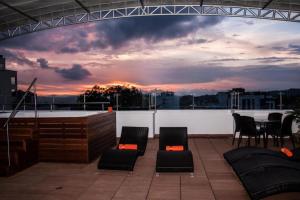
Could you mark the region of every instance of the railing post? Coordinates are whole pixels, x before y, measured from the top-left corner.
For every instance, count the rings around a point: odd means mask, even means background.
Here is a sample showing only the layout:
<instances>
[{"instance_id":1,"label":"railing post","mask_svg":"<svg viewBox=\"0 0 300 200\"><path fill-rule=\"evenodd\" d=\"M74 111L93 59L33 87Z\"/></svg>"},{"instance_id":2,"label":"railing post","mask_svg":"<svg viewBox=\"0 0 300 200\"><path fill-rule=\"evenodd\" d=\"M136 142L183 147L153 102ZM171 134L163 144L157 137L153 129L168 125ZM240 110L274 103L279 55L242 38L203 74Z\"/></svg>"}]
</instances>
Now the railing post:
<instances>
[{"instance_id":1,"label":"railing post","mask_svg":"<svg viewBox=\"0 0 300 200\"><path fill-rule=\"evenodd\" d=\"M192 94L192 107L194 111L194 94Z\"/></svg>"},{"instance_id":2,"label":"railing post","mask_svg":"<svg viewBox=\"0 0 300 200\"><path fill-rule=\"evenodd\" d=\"M84 102L84 106L83 104L84 107L84 110L86 110L86 95L84 93L84 100L83 98Z\"/></svg>"},{"instance_id":3,"label":"railing post","mask_svg":"<svg viewBox=\"0 0 300 200\"><path fill-rule=\"evenodd\" d=\"M148 101L148 106L150 111L151 109L151 100L152 96L150 92L149 94Z\"/></svg>"},{"instance_id":4,"label":"railing post","mask_svg":"<svg viewBox=\"0 0 300 200\"><path fill-rule=\"evenodd\" d=\"M155 94L154 99L154 109L156 112L156 107L157 99L156 88L155 91L154 96Z\"/></svg>"},{"instance_id":5,"label":"railing post","mask_svg":"<svg viewBox=\"0 0 300 200\"><path fill-rule=\"evenodd\" d=\"M35 127L37 130L37 94L36 89L37 91L36 86L36 81L33 86L34 92L34 103L35 117Z\"/></svg>"},{"instance_id":6,"label":"railing post","mask_svg":"<svg viewBox=\"0 0 300 200\"><path fill-rule=\"evenodd\" d=\"M54 109L55 98L53 94L52 96L52 102L50 106L50 110L53 111Z\"/></svg>"},{"instance_id":7,"label":"railing post","mask_svg":"<svg viewBox=\"0 0 300 200\"><path fill-rule=\"evenodd\" d=\"M116 109L118 112L119 104L119 94L118 93L114 94L116 95Z\"/></svg>"}]
</instances>

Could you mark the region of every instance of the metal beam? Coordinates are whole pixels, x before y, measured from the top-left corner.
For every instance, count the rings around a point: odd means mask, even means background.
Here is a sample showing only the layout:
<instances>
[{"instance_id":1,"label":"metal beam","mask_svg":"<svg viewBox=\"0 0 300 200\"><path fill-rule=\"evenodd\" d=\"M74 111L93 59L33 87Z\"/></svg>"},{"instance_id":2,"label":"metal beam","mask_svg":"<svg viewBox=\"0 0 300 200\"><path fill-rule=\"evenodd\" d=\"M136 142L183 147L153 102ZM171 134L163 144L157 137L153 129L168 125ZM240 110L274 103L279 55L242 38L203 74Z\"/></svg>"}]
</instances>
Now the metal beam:
<instances>
[{"instance_id":1,"label":"metal beam","mask_svg":"<svg viewBox=\"0 0 300 200\"><path fill-rule=\"evenodd\" d=\"M274 0L270 0L261 8L263 9L267 8L273 1Z\"/></svg>"},{"instance_id":2,"label":"metal beam","mask_svg":"<svg viewBox=\"0 0 300 200\"><path fill-rule=\"evenodd\" d=\"M179 15L189 15L221 16L238 17L253 18L285 21L296 22L300 23L300 12L296 11L290 11L274 9L267 9L262 12L262 8L221 6L213 5L205 5L201 6L199 4L195 5L167 5L150 6L143 9L140 5L132 7L128 7L113 9L101 9L95 10L90 13L80 10L76 13L64 16L55 17L35 23L32 22L21 25L8 28L0 31L0 41L10 38L34 32L41 31L53 28L77 24L99 21L109 19L115 19L129 17L146 16Z\"/></svg>"},{"instance_id":3,"label":"metal beam","mask_svg":"<svg viewBox=\"0 0 300 200\"><path fill-rule=\"evenodd\" d=\"M38 22L40 21L35 18L31 16L16 8L2 1L0 1L0 5L1 4L6 7L24 16L27 18L28 18L36 22Z\"/></svg>"},{"instance_id":4,"label":"metal beam","mask_svg":"<svg viewBox=\"0 0 300 200\"><path fill-rule=\"evenodd\" d=\"M200 5L202 8L204 0L200 0Z\"/></svg>"},{"instance_id":5,"label":"metal beam","mask_svg":"<svg viewBox=\"0 0 300 200\"><path fill-rule=\"evenodd\" d=\"M83 3L78 0L75 0L76 3L83 9L88 13L90 13L90 10L84 5L83 4Z\"/></svg>"}]
</instances>

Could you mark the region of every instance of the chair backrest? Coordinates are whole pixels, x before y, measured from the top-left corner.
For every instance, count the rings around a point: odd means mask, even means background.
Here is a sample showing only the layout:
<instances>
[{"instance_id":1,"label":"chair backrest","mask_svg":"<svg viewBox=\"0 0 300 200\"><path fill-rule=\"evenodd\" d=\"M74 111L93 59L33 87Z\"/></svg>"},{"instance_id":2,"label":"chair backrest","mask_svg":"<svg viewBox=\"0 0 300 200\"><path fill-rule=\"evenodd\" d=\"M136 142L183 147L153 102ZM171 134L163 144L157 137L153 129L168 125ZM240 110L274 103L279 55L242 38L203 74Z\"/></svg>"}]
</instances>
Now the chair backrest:
<instances>
[{"instance_id":1,"label":"chair backrest","mask_svg":"<svg viewBox=\"0 0 300 200\"><path fill-rule=\"evenodd\" d=\"M281 128L281 136L288 136L292 135L292 126L293 120L296 118L292 115L287 115L283 120Z\"/></svg>"},{"instance_id":2,"label":"chair backrest","mask_svg":"<svg viewBox=\"0 0 300 200\"><path fill-rule=\"evenodd\" d=\"M266 131L269 132L273 133L278 130L280 130L281 126L282 115L284 114L280 113L269 113L268 118L269 121L272 121L272 123L268 123L266 127Z\"/></svg>"},{"instance_id":3,"label":"chair backrest","mask_svg":"<svg viewBox=\"0 0 300 200\"><path fill-rule=\"evenodd\" d=\"M160 127L159 144L159 149L162 150L166 150L166 146L177 146L182 145L184 148L184 150L188 150L188 142L187 127Z\"/></svg>"},{"instance_id":4,"label":"chair backrest","mask_svg":"<svg viewBox=\"0 0 300 200\"><path fill-rule=\"evenodd\" d=\"M236 113L233 113L232 115L234 119L235 123L235 132L239 132L240 130L240 122L239 117L240 119L240 114Z\"/></svg>"},{"instance_id":5,"label":"chair backrest","mask_svg":"<svg viewBox=\"0 0 300 200\"><path fill-rule=\"evenodd\" d=\"M147 145L148 138L148 134L149 128L147 127L137 127L123 126L122 128L121 137L119 141L119 144L137 144L138 146L138 151L139 155L144 155L145 150Z\"/></svg>"},{"instance_id":6,"label":"chair backrest","mask_svg":"<svg viewBox=\"0 0 300 200\"><path fill-rule=\"evenodd\" d=\"M239 117L240 125L240 133L241 135L254 136L257 134L256 126L255 121L253 117L245 116L241 116Z\"/></svg>"},{"instance_id":7,"label":"chair backrest","mask_svg":"<svg viewBox=\"0 0 300 200\"><path fill-rule=\"evenodd\" d=\"M280 123L282 119L282 115L284 114L280 113L269 113L268 118L268 120L280 121Z\"/></svg>"}]
</instances>

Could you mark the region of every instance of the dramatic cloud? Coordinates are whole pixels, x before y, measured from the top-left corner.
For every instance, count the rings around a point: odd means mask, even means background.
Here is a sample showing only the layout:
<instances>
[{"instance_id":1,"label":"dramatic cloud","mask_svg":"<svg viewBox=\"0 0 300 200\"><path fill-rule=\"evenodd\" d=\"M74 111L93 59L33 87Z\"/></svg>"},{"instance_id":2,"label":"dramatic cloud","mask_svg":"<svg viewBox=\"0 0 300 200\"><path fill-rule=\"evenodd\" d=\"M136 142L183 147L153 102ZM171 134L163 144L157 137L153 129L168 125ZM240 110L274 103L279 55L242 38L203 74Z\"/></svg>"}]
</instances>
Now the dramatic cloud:
<instances>
[{"instance_id":1,"label":"dramatic cloud","mask_svg":"<svg viewBox=\"0 0 300 200\"><path fill-rule=\"evenodd\" d=\"M14 38L1 43L2 47L17 49L22 49L32 51L54 51L58 53L67 53L71 54L81 52L86 52L95 49L104 49L108 48L117 49L129 43L129 42L142 39L152 43L170 39L185 37L189 34L194 32L201 28L204 29L215 25L219 23L223 20L223 17L207 17L185 16L158 16L154 17L147 17L125 18L117 20L106 20L87 26L81 25L82 29L71 27L66 27L63 29L54 29L46 32L36 33ZM95 33L95 38L91 39L88 38L88 33L91 32ZM200 43L206 42L203 38L198 41ZM47 38L47 42L44 42L45 38Z\"/></svg>"},{"instance_id":2,"label":"dramatic cloud","mask_svg":"<svg viewBox=\"0 0 300 200\"><path fill-rule=\"evenodd\" d=\"M37 63L38 63L41 69L50 69L64 78L70 80L78 80L78 81L82 80L91 75L91 74L88 70L83 68L82 65L78 64L73 64L73 66L72 67L68 69L64 69L54 66L49 66L48 60L47 60L44 58L39 58L38 60L37 58Z\"/></svg>"},{"instance_id":3,"label":"dramatic cloud","mask_svg":"<svg viewBox=\"0 0 300 200\"><path fill-rule=\"evenodd\" d=\"M287 46L276 46L272 47L272 49L278 51L287 52L291 54L300 55L300 45L298 44L290 44L286 47Z\"/></svg>"},{"instance_id":4,"label":"dramatic cloud","mask_svg":"<svg viewBox=\"0 0 300 200\"><path fill-rule=\"evenodd\" d=\"M24 65L30 66L31 67L35 66L35 62L32 61L27 58L21 53L17 51L13 51L4 49L0 49L0 55L4 55L5 58L11 62L13 62L21 66Z\"/></svg>"},{"instance_id":5,"label":"dramatic cloud","mask_svg":"<svg viewBox=\"0 0 300 200\"><path fill-rule=\"evenodd\" d=\"M292 44L291 45L290 43L289 48L292 53L300 55L300 45Z\"/></svg>"},{"instance_id":6,"label":"dramatic cloud","mask_svg":"<svg viewBox=\"0 0 300 200\"><path fill-rule=\"evenodd\" d=\"M43 58L39 58L38 60L37 58L37 61L39 64L41 68L45 69L49 68L48 61L47 60Z\"/></svg>"},{"instance_id":7,"label":"dramatic cloud","mask_svg":"<svg viewBox=\"0 0 300 200\"><path fill-rule=\"evenodd\" d=\"M206 28L220 23L224 19L221 17L201 17L201 18L194 16L168 16L164 17L152 17L126 18L118 20L112 21L104 21L96 26L97 33L98 39L93 45L103 48L111 47L115 49L119 48L131 41L135 40L142 39L149 42L158 42L164 40L177 38L184 37L191 33L196 31L200 28Z\"/></svg>"},{"instance_id":8,"label":"dramatic cloud","mask_svg":"<svg viewBox=\"0 0 300 200\"><path fill-rule=\"evenodd\" d=\"M272 83L277 82L287 82L300 84L300 64L290 64L281 66L273 65L259 65L240 67L239 68L233 67L206 66L190 67L177 67L165 69L155 70L157 69L148 70L147 76L143 76L135 80L142 84L178 84L201 83L207 83L222 80L236 78L249 81L250 79L254 83L260 84L262 85L266 82Z\"/></svg>"},{"instance_id":9,"label":"dramatic cloud","mask_svg":"<svg viewBox=\"0 0 300 200\"><path fill-rule=\"evenodd\" d=\"M71 80L82 80L91 75L91 74L88 70L84 69L81 65L77 64L75 64L69 69L56 69L54 70L65 78Z\"/></svg>"},{"instance_id":10,"label":"dramatic cloud","mask_svg":"<svg viewBox=\"0 0 300 200\"><path fill-rule=\"evenodd\" d=\"M8 67L18 71L18 81L26 83L36 75L44 92L54 94L58 92L73 93L78 93L95 84L130 83L135 84L143 89L162 88L177 91L190 91L194 90L211 91L217 91L229 89L233 87L244 87L248 89L286 89L300 86L300 40L296 39L300 32L299 24L295 23L288 27L288 23L249 19L196 16L167 16L145 17L115 19L73 26L67 26L26 35L0 42L0 53L7 57Z\"/></svg>"}]
</instances>

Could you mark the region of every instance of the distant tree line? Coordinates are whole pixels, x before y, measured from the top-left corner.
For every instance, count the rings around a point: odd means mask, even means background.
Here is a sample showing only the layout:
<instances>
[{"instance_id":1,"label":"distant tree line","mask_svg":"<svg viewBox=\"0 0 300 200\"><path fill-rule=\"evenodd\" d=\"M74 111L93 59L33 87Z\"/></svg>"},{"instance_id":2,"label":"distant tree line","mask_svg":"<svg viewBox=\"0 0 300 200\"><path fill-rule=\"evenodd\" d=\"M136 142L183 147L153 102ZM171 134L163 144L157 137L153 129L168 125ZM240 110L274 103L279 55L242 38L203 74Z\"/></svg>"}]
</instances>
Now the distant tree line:
<instances>
[{"instance_id":1,"label":"distant tree line","mask_svg":"<svg viewBox=\"0 0 300 200\"><path fill-rule=\"evenodd\" d=\"M106 87L101 87L97 85L95 85L92 89L88 90L87 90L82 94L79 95L78 100L80 103L84 102L84 95L85 97L85 101L88 102L109 102L111 106L113 106L117 105L117 95L118 97L118 102L119 108L136 108L141 106L142 105L143 97L142 91L132 86L121 85Z\"/></svg>"}]
</instances>

